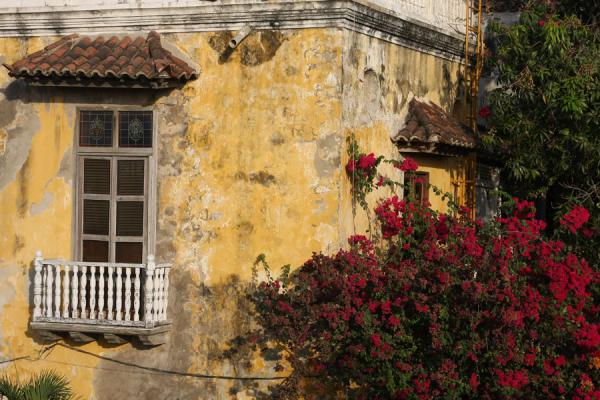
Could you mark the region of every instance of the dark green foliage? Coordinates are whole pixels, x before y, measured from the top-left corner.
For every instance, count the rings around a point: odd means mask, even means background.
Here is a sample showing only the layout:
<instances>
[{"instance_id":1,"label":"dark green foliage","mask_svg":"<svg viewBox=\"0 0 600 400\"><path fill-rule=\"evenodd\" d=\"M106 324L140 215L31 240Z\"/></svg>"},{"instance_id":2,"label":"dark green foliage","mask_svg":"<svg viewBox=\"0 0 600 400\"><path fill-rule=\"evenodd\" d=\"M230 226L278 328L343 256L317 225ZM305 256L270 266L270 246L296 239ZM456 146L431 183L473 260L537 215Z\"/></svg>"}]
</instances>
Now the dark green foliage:
<instances>
[{"instance_id":1,"label":"dark green foliage","mask_svg":"<svg viewBox=\"0 0 600 400\"><path fill-rule=\"evenodd\" d=\"M592 223L598 230L600 222L600 32L596 27L587 25L574 16L561 16L545 6L536 6L522 13L519 24L509 26L496 23L490 27L494 38L493 52L487 60L487 67L490 72L497 73L500 86L489 94L491 114L489 118L490 134L484 139L487 145L504 158L508 190L522 197L533 197L546 207L548 222L553 223L573 203L583 204L592 213Z\"/></svg>"},{"instance_id":2,"label":"dark green foliage","mask_svg":"<svg viewBox=\"0 0 600 400\"><path fill-rule=\"evenodd\" d=\"M517 12L529 8L534 7L538 4L544 4L547 8L549 12L557 12L564 16L571 15L575 15L584 22L590 24L598 23L600 18L600 2L593 0L487 0L487 4L490 11L495 12Z\"/></svg>"},{"instance_id":3,"label":"dark green foliage","mask_svg":"<svg viewBox=\"0 0 600 400\"><path fill-rule=\"evenodd\" d=\"M51 371L45 371L34 376L28 381L24 383L20 383L12 380L6 377L0 378L0 394L5 396L10 400L71 400L75 398L67 380L63 377L58 375Z\"/></svg>"}]
</instances>

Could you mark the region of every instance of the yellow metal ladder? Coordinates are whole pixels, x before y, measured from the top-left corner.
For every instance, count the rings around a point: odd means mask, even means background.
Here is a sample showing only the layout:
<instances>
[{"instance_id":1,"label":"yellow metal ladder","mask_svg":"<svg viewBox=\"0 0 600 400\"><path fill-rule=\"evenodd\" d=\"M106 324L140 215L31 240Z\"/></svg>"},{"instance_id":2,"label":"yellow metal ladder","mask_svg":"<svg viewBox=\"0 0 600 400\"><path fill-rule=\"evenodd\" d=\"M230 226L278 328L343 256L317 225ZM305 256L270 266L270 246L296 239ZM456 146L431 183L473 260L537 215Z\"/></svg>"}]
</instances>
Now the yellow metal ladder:
<instances>
[{"instance_id":1,"label":"yellow metal ladder","mask_svg":"<svg viewBox=\"0 0 600 400\"><path fill-rule=\"evenodd\" d=\"M477 129L477 113L479 82L483 66L483 50L482 17L485 0L466 0L466 17L465 50L464 96L465 118L465 122L475 133Z\"/></svg>"},{"instance_id":2,"label":"yellow metal ladder","mask_svg":"<svg viewBox=\"0 0 600 400\"><path fill-rule=\"evenodd\" d=\"M482 23L485 0L466 0L465 58L464 63L464 112L465 122L471 129L476 136L477 134L477 118L479 83L483 66L483 42ZM466 206L470 209L470 215L473 220L476 216L476 182L477 170L476 155L472 154L467 158L464 178L452 182L455 188L455 197L458 202Z\"/></svg>"}]
</instances>

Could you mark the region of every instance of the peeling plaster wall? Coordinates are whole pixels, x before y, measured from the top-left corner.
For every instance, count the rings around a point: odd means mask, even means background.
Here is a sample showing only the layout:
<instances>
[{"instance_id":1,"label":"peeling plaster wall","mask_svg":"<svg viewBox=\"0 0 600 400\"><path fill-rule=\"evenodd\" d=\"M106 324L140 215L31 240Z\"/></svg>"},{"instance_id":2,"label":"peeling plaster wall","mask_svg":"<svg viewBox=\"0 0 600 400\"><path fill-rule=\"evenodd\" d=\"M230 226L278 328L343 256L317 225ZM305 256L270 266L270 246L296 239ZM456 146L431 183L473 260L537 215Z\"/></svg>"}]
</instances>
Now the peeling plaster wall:
<instances>
[{"instance_id":1,"label":"peeling plaster wall","mask_svg":"<svg viewBox=\"0 0 600 400\"><path fill-rule=\"evenodd\" d=\"M460 74L460 67L458 63L435 57L354 32L344 31L343 68L343 128L347 135L354 135L361 149L367 153L372 152L390 159L402 159L392 139L404 124L410 100L417 98L431 101L440 105L449 112L459 108L458 97ZM447 160L440 162L437 156L422 155L417 160L423 163L422 170L430 173L430 182L444 188L450 187L450 178L463 172L463 167L459 160ZM352 210L350 199L346 195L343 210L345 210L344 225L345 233L361 232L369 227L367 215L359 206L353 216L348 210ZM389 189L381 189L368 196L368 201L372 206L380 198L392 194ZM388 166L385 174L399 181L403 179L402 172ZM444 210L446 205L431 193L430 198L433 208ZM344 180L345 192L350 191L350 181ZM344 166L348 158L345 150L343 157Z\"/></svg>"},{"instance_id":2,"label":"peeling plaster wall","mask_svg":"<svg viewBox=\"0 0 600 400\"><path fill-rule=\"evenodd\" d=\"M0 71L0 130L5 136L5 149L0 154L0 359L33 354L40 348L33 333L28 330L28 323L31 313L31 298L30 283L32 279L32 256L39 248L49 257L71 256L72 180L73 172L71 166L74 116L73 107L61 93L44 90L31 91L21 83L12 81L3 67ZM84 368L76 369L57 364L22 362L18 364L4 364L0 366L12 375L26 375L41 368L54 367L72 381L74 389L79 393L89 393L93 370ZM0 39L0 62L11 62L50 43L54 38L33 39ZM53 359L86 365L90 360L56 349L52 355ZM84 348L98 352L102 349L94 343Z\"/></svg>"},{"instance_id":3,"label":"peeling plaster wall","mask_svg":"<svg viewBox=\"0 0 600 400\"><path fill-rule=\"evenodd\" d=\"M156 254L158 261L173 262L169 313L174 323L168 344L143 351L133 345L115 346L93 343L81 347L86 350L146 365L181 371L230 375L273 374L262 360L222 360L228 342L250 325L243 292L251 276L252 262L263 251L274 266L302 263L312 252L339 247L339 207L343 134L339 128L341 117L341 30L318 30L253 32L226 61L220 57L230 33L168 34L164 37L202 66L201 78L179 90L161 92L46 88L26 87L11 81L3 70L0 76L8 106L1 128L8 131L7 149L0 158L1 260L2 284L7 287L0 299L1 358L28 354L41 348L34 332L29 332L31 262L36 249L41 249L45 257L72 258L73 179L75 175L73 156L74 124L77 105L127 104L143 106L153 104L158 117L158 219ZM148 376L123 372L123 368L57 347L44 363L19 362L20 374L50 367L65 375L83 398L110 399L147 398L196 398L219 399L242 396L245 388L237 382L196 380L158 375ZM0 41L0 52L9 63L51 42L54 38ZM74 367L60 362L90 367Z\"/></svg>"},{"instance_id":4,"label":"peeling plaster wall","mask_svg":"<svg viewBox=\"0 0 600 400\"><path fill-rule=\"evenodd\" d=\"M0 158L0 359L35 352L42 346L27 326L31 313L31 263L35 250L41 249L46 257L71 258L75 168L73 147L76 106L99 104L153 105L158 117L158 216L156 255L159 261L173 262L168 313L174 324L167 344L150 349L140 349L135 343L116 346L93 342L80 348L130 362L179 371L225 375L274 375L266 361L256 357L224 359L227 342L250 327L244 291L250 279L252 262L264 252L272 266L299 265L314 251L332 252L343 245L347 235L366 226L365 218L359 213L353 219L349 184L342 167L347 160L345 138L353 132L366 149L393 157L399 156L390 139L402 123L411 96L425 97L451 108L457 65L342 29L309 29L253 32L226 60L221 56L230 32L163 35L202 68L200 78L180 90L153 92L141 91L41 88L28 88L9 79L4 69L0 71L1 102L0 130L7 133L6 147ZM19 376L50 367L69 378L75 391L85 399L219 399L252 397L253 389L249 383L146 374L58 347L43 362L18 362ZM52 42L55 38L0 39L0 56L9 63Z\"/></svg>"}]
</instances>

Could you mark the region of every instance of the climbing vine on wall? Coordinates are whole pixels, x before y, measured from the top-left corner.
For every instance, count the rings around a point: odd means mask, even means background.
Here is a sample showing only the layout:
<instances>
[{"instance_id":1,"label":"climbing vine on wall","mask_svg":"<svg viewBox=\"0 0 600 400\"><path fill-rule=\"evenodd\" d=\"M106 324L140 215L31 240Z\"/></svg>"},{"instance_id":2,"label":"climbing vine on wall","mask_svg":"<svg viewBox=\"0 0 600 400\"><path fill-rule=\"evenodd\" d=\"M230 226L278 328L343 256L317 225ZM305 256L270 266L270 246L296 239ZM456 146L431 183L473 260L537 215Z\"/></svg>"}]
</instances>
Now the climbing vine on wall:
<instances>
[{"instance_id":1,"label":"climbing vine on wall","mask_svg":"<svg viewBox=\"0 0 600 400\"><path fill-rule=\"evenodd\" d=\"M366 200L366 196L373 191L376 186L382 184L381 177L376 182L377 172L377 168L384 159L383 156L376 157L373 153L366 154L360 150L358 144L352 135L347 139L348 157L349 159L346 165L345 169L352 185L352 191L353 201L358 203L366 210L368 206Z\"/></svg>"}]
</instances>

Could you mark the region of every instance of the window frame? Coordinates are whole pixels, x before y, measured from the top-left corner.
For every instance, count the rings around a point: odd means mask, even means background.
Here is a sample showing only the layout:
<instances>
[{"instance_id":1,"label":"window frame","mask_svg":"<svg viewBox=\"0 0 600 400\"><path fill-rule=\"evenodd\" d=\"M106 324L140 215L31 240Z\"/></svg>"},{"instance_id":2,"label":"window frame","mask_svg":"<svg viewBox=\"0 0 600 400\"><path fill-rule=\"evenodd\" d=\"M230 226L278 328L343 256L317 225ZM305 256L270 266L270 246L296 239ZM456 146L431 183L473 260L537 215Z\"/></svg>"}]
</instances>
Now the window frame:
<instances>
[{"instance_id":1,"label":"window frame","mask_svg":"<svg viewBox=\"0 0 600 400\"><path fill-rule=\"evenodd\" d=\"M416 179L423 178L424 180L421 184L422 190L420 196L420 200L421 204L429 204L430 177L430 173L427 171L417 171L411 174L404 173L403 181L405 186L405 191L407 188L412 191L416 194L416 188L417 186ZM408 182L406 181L408 177Z\"/></svg>"},{"instance_id":2,"label":"window frame","mask_svg":"<svg viewBox=\"0 0 600 400\"><path fill-rule=\"evenodd\" d=\"M99 195L110 198L110 215L108 240L109 244L109 262L114 263L116 255L116 243L120 241L139 242L139 237L133 237L137 240L127 240L128 237L116 235L116 205L119 198L124 198L119 201L135 200L129 198L138 196L121 196L116 194L117 176L117 164L119 160L126 159L144 160L145 166L144 183L145 187L144 202L144 229L142 237L142 263L146 262L147 256L155 253L157 214L157 161L156 157L158 140L157 117L156 109L150 106L115 105L105 106L88 105L76 107L76 113L74 134L75 168L74 212L75 216L75 226L73 238L74 259L81 262L83 255L83 244L84 236L89 240L94 240L93 235L83 233L83 202L86 197L93 197L98 195L84 194L84 173L83 166L85 158L109 159L111 164L110 175L111 190L109 195ZM119 111L152 111L152 147L119 147L119 134L118 115ZM80 146L80 123L82 111L113 111L113 138L111 147Z\"/></svg>"}]
</instances>

